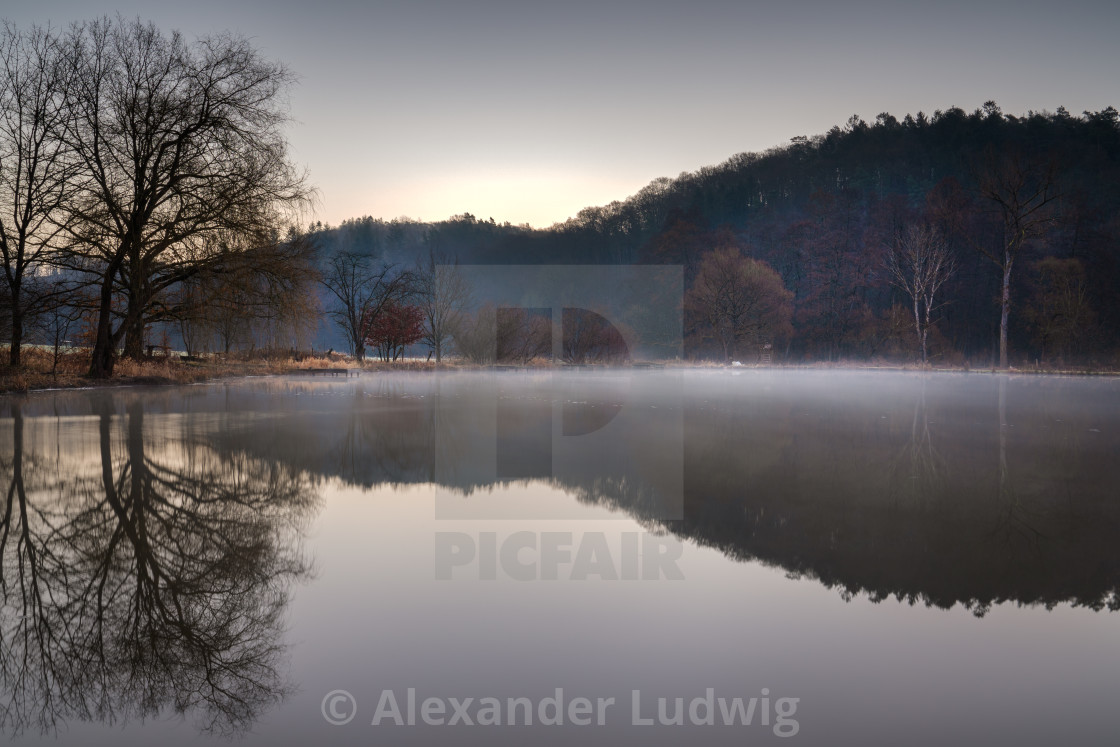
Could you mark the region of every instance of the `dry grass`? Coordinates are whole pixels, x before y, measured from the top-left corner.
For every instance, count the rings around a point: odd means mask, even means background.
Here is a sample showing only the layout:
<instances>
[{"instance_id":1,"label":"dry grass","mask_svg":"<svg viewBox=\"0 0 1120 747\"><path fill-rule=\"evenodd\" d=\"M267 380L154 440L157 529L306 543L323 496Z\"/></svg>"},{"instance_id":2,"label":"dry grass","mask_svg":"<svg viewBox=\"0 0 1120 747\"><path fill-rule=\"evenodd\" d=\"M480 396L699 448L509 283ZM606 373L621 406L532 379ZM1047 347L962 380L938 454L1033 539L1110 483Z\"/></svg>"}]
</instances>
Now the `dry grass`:
<instances>
[{"instance_id":1,"label":"dry grass","mask_svg":"<svg viewBox=\"0 0 1120 747\"><path fill-rule=\"evenodd\" d=\"M476 365L457 358L446 359L438 364L433 360L408 359L390 362L368 359L359 365L349 357L338 353L293 357L286 353L261 352L226 356L211 356L187 362L176 356L139 361L124 359L116 364L113 377L107 380L93 380L84 376L89 366L89 351L67 352L61 355L56 370L52 373L53 356L50 351L38 348L23 348L23 365L16 369L0 364L0 393L57 388L150 384L188 384L227 378L292 374L314 369L343 370L359 369L364 372L460 370L482 370L494 367ZM924 369L916 364L899 364L882 360L864 361L851 360L831 363L781 364L768 367L774 369L851 369L969 371L969 365L953 366L935 365ZM1080 375L1116 375L1117 371L1106 367L1087 367L1083 368L1031 366L1011 369L1012 373L1026 373ZM704 360L686 361L636 362L637 367L726 368L726 364ZM548 360L534 360L528 364L502 367L523 368L550 367ZM7 362L7 349L0 346L0 361ZM759 363L745 363L744 368L763 368ZM970 369L974 371L987 371L992 369L986 367Z\"/></svg>"},{"instance_id":2,"label":"dry grass","mask_svg":"<svg viewBox=\"0 0 1120 747\"><path fill-rule=\"evenodd\" d=\"M0 364L0 392L19 392L39 389L146 384L187 384L223 378L292 374L310 370L421 371L464 367L463 362L447 361L437 365L434 361L412 359L388 362L368 358L360 365L348 356L339 353L292 356L289 352L261 351L250 353L239 352L228 356L212 355L184 361L180 356L156 357L140 361L121 359L116 363L113 376L107 380L93 380L86 377L90 361L88 349L61 354L56 368L52 373L53 353L46 349L25 347L22 352L22 365L16 369ZM7 361L7 347L0 347L0 361Z\"/></svg>"},{"instance_id":3,"label":"dry grass","mask_svg":"<svg viewBox=\"0 0 1120 747\"><path fill-rule=\"evenodd\" d=\"M74 351L61 354L56 370L52 371L53 354L47 350L30 347L22 350L22 365L16 369L0 364L0 392L21 392L40 389L147 384L187 384L222 378L284 374L307 369L345 369L354 367L344 355L293 358L288 356L262 354L254 356L208 357L197 360L186 361L177 356L153 358L141 361L122 359L115 366L113 376L107 380L93 380L86 376L90 360L88 351ZM8 352L6 347L0 347L0 360L6 363Z\"/></svg>"}]
</instances>

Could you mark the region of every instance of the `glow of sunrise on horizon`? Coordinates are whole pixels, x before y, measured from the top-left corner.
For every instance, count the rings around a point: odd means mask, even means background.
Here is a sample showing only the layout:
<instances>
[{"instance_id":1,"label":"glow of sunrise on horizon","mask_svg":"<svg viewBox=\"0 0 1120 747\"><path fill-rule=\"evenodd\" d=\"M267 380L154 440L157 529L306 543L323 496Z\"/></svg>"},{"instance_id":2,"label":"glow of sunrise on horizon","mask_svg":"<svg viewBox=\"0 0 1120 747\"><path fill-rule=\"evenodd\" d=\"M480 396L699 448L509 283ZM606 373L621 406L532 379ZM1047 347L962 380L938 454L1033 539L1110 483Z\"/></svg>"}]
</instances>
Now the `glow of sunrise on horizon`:
<instances>
[{"instance_id":1,"label":"glow of sunrise on horizon","mask_svg":"<svg viewBox=\"0 0 1120 747\"><path fill-rule=\"evenodd\" d=\"M425 221L438 221L468 212L479 220L543 228L566 221L585 208L623 199L641 189L650 179L629 182L619 179L606 179L596 174L522 172L514 173L451 173L435 179L401 181L390 193L357 187L340 195L324 194L324 201L329 200L335 213L342 205L342 213L355 217L369 215L386 219L404 217Z\"/></svg>"}]
</instances>

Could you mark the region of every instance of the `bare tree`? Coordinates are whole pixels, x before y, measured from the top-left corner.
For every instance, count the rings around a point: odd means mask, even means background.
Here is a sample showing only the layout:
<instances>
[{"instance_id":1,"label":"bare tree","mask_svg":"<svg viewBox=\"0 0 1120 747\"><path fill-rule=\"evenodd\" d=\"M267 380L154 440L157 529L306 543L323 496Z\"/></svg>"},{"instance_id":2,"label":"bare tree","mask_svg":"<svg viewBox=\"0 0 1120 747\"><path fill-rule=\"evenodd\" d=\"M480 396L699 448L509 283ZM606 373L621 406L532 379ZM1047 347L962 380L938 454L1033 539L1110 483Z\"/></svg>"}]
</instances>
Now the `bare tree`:
<instances>
[{"instance_id":1,"label":"bare tree","mask_svg":"<svg viewBox=\"0 0 1120 747\"><path fill-rule=\"evenodd\" d=\"M187 356L194 356L199 353L212 333L212 308L207 302L207 290L199 278L192 278L181 283L177 293L176 306L180 309L176 322Z\"/></svg>"},{"instance_id":2,"label":"bare tree","mask_svg":"<svg viewBox=\"0 0 1120 747\"><path fill-rule=\"evenodd\" d=\"M244 38L220 34L188 45L177 31L166 37L153 24L106 18L75 27L67 46L71 77L65 104L69 113L62 136L80 168L79 194L69 202L65 223L75 255L73 267L93 273L99 288L98 320L90 376L111 376L118 343L124 338L126 356L142 355L145 315L160 292L200 271L220 244L211 238L223 230L262 236L279 223L282 211L305 204L312 197L304 176L290 164L282 129L289 119L283 97L293 77L282 65L265 60ZM113 303L119 282L125 303L117 326Z\"/></svg>"},{"instance_id":3,"label":"bare tree","mask_svg":"<svg viewBox=\"0 0 1120 747\"><path fill-rule=\"evenodd\" d=\"M562 357L565 362L574 364L595 363L618 363L630 359L629 350L624 338L618 328L603 316L591 310L579 308L564 308L562 312Z\"/></svg>"},{"instance_id":4,"label":"bare tree","mask_svg":"<svg viewBox=\"0 0 1120 747\"><path fill-rule=\"evenodd\" d=\"M456 347L463 356L472 363L483 365L494 363L497 356L498 322L496 309L490 304L485 304L473 314L466 313L454 332L454 340Z\"/></svg>"},{"instance_id":5,"label":"bare tree","mask_svg":"<svg viewBox=\"0 0 1120 747\"><path fill-rule=\"evenodd\" d=\"M898 232L893 243L887 250L885 262L890 282L908 295L911 301L913 313L913 320L919 351L919 361L923 366L928 362L927 341L932 313L937 307L936 297L939 290L955 271L955 261L947 243L937 229L927 225L913 224Z\"/></svg>"},{"instance_id":6,"label":"bare tree","mask_svg":"<svg viewBox=\"0 0 1120 747\"><path fill-rule=\"evenodd\" d=\"M499 307L495 313L495 361L501 363L514 362L524 364L535 358L549 356L552 351L552 321L550 315L515 307Z\"/></svg>"},{"instance_id":7,"label":"bare tree","mask_svg":"<svg viewBox=\"0 0 1120 747\"><path fill-rule=\"evenodd\" d=\"M464 314L462 321L456 328L454 339L457 348L463 356L473 363L483 365L498 363L514 363L525 364L535 358L550 356L552 352L552 320L546 309L533 310L516 307L495 307L487 302L473 314Z\"/></svg>"},{"instance_id":8,"label":"bare tree","mask_svg":"<svg viewBox=\"0 0 1120 747\"><path fill-rule=\"evenodd\" d=\"M70 337L75 325L80 320L84 310L79 303L64 302L60 297L38 314L35 321L35 325L43 339L52 347L52 375L56 374L64 346L70 348Z\"/></svg>"},{"instance_id":9,"label":"bare tree","mask_svg":"<svg viewBox=\"0 0 1120 747\"><path fill-rule=\"evenodd\" d=\"M717 340L726 362L739 352L744 344L757 344L789 331L792 293L785 288L780 276L765 262L745 257L735 247L712 250L703 257L693 285L686 294L685 303L686 312L696 333Z\"/></svg>"},{"instance_id":10,"label":"bare tree","mask_svg":"<svg viewBox=\"0 0 1120 747\"><path fill-rule=\"evenodd\" d=\"M5 22L0 35L0 251L7 291L10 321L9 365L19 366L27 317L44 310L68 287L63 283L45 282L39 277L59 229L56 222L61 204L68 198L71 163L57 134L64 115L65 72L56 35L49 30L34 26L24 32Z\"/></svg>"},{"instance_id":11,"label":"bare tree","mask_svg":"<svg viewBox=\"0 0 1120 747\"><path fill-rule=\"evenodd\" d=\"M333 297L334 305L328 312L346 335L351 352L360 363L365 357L367 340L372 326L385 309L404 300L412 293L414 281L412 273L396 270L394 265L387 263L378 264L368 255L349 252L338 252L328 261L321 282Z\"/></svg>"},{"instance_id":12,"label":"bare tree","mask_svg":"<svg viewBox=\"0 0 1120 747\"><path fill-rule=\"evenodd\" d=\"M1042 235L1047 227L1056 220L1054 204L1059 197L1056 165L1052 162L1040 162L1019 154L1006 154L999 157L989 152L983 168L977 177L981 195L993 203L999 215L1001 230L1001 242L997 252L977 243L977 248L1001 269L999 368L1008 368L1008 328L1011 305L1011 279L1013 265L1026 244Z\"/></svg>"},{"instance_id":13,"label":"bare tree","mask_svg":"<svg viewBox=\"0 0 1120 747\"><path fill-rule=\"evenodd\" d=\"M291 264L292 268L301 271L282 275L257 275L253 290L259 300L254 321L255 337L271 348L289 348L301 350L311 347L323 316L316 288L320 274L314 268L303 264Z\"/></svg>"},{"instance_id":14,"label":"bare tree","mask_svg":"<svg viewBox=\"0 0 1120 747\"><path fill-rule=\"evenodd\" d=\"M1059 361L1066 360L1077 351L1084 339L1092 334L1097 315L1092 306L1088 279L1083 262L1075 258L1047 257L1033 264L1037 279L1032 304L1026 309L1026 316L1035 333L1035 340L1046 359L1056 355Z\"/></svg>"},{"instance_id":15,"label":"bare tree","mask_svg":"<svg viewBox=\"0 0 1120 747\"><path fill-rule=\"evenodd\" d=\"M430 253L427 262L422 263L416 274L417 282L416 301L424 313L426 326L424 340L434 355L437 363L441 362L448 343L453 339L458 326L462 323L466 307L470 304L471 288L458 265L449 263Z\"/></svg>"},{"instance_id":16,"label":"bare tree","mask_svg":"<svg viewBox=\"0 0 1120 747\"><path fill-rule=\"evenodd\" d=\"M189 352L209 337L216 335L221 350L227 355L237 343L256 340L271 348L303 347L316 332L321 316L316 291L319 275L315 262L316 247L309 237L291 229L286 239L221 249L196 275L179 283L171 297L158 297L149 311L149 320L176 322Z\"/></svg>"}]
</instances>

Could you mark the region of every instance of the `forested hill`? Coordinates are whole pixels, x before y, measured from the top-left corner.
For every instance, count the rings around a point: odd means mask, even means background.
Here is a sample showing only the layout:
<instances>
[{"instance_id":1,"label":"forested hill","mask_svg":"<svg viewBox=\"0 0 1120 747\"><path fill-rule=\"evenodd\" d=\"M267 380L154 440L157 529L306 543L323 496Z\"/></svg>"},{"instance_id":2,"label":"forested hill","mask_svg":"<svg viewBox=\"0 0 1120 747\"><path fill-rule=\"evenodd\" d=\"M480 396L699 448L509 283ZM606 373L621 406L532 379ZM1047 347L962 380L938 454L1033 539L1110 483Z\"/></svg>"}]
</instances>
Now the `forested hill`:
<instances>
[{"instance_id":1,"label":"forested hill","mask_svg":"<svg viewBox=\"0 0 1120 747\"><path fill-rule=\"evenodd\" d=\"M431 250L466 263L682 263L690 280L706 250L729 245L776 268L793 297L793 335L783 343L792 360L906 355L904 297L887 281L882 253L907 224L936 225L955 256L958 269L941 292L942 307L930 340L939 358L988 364L997 338L1009 199L1025 211L1040 188L1053 198L1031 214L1022 246L1015 251L1010 279L1010 346L1019 362L1040 357L1094 360L1115 364L1120 331L1120 121L1114 107L1075 116L1060 108L1056 113L1004 114L993 102L969 114L958 108L901 118L882 113L870 124L855 116L823 135L793 137L789 145L759 154L740 154L721 164L653 182L626 200L583 210L575 218L542 231L464 216L433 224L363 218L314 232L325 252L348 249L404 263Z\"/></svg>"}]
</instances>

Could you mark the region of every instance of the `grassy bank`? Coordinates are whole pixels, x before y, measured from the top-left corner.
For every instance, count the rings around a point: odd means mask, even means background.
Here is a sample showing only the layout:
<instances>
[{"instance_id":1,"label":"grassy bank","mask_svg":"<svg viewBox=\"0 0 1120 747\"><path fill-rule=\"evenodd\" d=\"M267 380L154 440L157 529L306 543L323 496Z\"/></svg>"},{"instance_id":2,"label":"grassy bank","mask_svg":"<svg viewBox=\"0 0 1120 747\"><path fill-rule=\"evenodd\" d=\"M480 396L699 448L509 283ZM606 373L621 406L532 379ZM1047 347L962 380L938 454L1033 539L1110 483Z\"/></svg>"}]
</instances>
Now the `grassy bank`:
<instances>
[{"instance_id":1,"label":"grassy bank","mask_svg":"<svg viewBox=\"0 0 1120 747\"><path fill-rule=\"evenodd\" d=\"M453 358L438 365L433 361L410 359L391 362L367 359L360 366L348 356L336 353L329 354L293 356L264 353L209 356L185 361L177 355L140 361L122 360L117 363L112 378L105 380L90 379L85 374L89 366L89 352L79 351L64 353L56 363L50 351L34 348L24 348L22 365L19 369L0 364L0 393L21 392L44 389L134 385L189 384L228 378L321 372L325 370L398 371L433 371L437 369L526 368L548 368L549 361L539 360L519 365L477 366ZM764 367L785 370L859 370L959 372L1058 375L1119 375L1120 371L1096 367L1040 366L1014 367L1005 372L989 368L971 368L967 366L924 366L879 361L846 360L828 363L779 364ZM652 363L636 363L634 367L762 369L755 363L734 366L710 361L668 361ZM7 348L0 348L0 360L7 361Z\"/></svg>"},{"instance_id":2,"label":"grassy bank","mask_svg":"<svg viewBox=\"0 0 1120 747\"><path fill-rule=\"evenodd\" d=\"M346 357L337 354L317 356L244 355L225 357L206 357L184 361L180 356L156 357L142 361L122 360L118 362L110 379L94 380L86 376L90 361L88 351L64 352L56 363L50 351L26 347L22 352L23 364L18 368L0 365L0 393L29 391L42 389L151 384L188 384L218 379L243 376L277 375L311 369L346 369L354 366ZM7 348L0 348L3 361L7 361Z\"/></svg>"}]
</instances>

